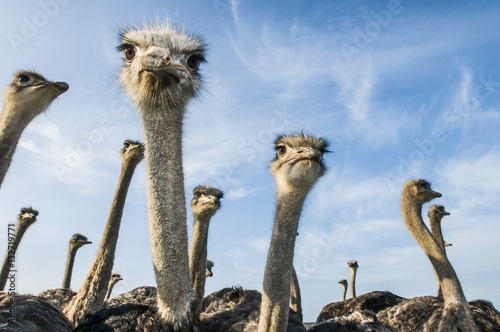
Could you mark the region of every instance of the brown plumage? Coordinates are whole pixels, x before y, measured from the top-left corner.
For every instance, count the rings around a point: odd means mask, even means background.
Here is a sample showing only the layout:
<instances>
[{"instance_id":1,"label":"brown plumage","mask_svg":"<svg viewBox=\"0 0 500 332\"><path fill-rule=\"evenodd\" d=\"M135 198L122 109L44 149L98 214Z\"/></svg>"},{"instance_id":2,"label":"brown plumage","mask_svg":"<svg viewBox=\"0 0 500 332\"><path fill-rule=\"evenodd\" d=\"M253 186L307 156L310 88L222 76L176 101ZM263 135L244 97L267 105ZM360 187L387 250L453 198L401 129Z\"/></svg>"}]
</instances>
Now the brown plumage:
<instances>
[{"instance_id":1,"label":"brown plumage","mask_svg":"<svg viewBox=\"0 0 500 332\"><path fill-rule=\"evenodd\" d=\"M331 303L324 306L322 310L317 318L316 323L320 323L329 319L337 317L348 316L357 311L369 310L372 312L377 313L385 309L396 305L405 299L388 291L374 291L369 293L363 294L356 297L341 301Z\"/></svg>"},{"instance_id":2,"label":"brown plumage","mask_svg":"<svg viewBox=\"0 0 500 332\"><path fill-rule=\"evenodd\" d=\"M245 290L240 287L233 287L223 289L206 296L203 301L202 306L202 313L200 317L201 323L201 330L204 332L240 332L257 331L260 313L262 294L256 290ZM302 326L302 321L298 314L289 308L289 317L286 332L304 332L307 330Z\"/></svg>"},{"instance_id":3,"label":"brown plumage","mask_svg":"<svg viewBox=\"0 0 500 332\"><path fill-rule=\"evenodd\" d=\"M17 295L13 296L0 291L0 330L6 332L10 331L43 332L66 332L73 331L73 325L57 307L50 301L46 299L30 295ZM15 301L14 307L15 317L12 317L13 301Z\"/></svg>"}]
</instances>

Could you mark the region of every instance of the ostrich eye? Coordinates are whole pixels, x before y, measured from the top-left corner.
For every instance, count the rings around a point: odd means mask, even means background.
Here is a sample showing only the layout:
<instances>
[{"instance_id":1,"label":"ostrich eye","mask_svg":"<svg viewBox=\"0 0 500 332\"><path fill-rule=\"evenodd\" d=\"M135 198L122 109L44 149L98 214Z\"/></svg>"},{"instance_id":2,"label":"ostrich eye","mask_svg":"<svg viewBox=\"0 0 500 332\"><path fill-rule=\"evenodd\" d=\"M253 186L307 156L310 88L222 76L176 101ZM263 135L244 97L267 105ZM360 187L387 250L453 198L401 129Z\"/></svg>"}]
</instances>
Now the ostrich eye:
<instances>
[{"instance_id":1,"label":"ostrich eye","mask_svg":"<svg viewBox=\"0 0 500 332\"><path fill-rule=\"evenodd\" d=\"M195 198L199 198L201 195L201 193L199 192L195 192L194 194Z\"/></svg>"},{"instance_id":2,"label":"ostrich eye","mask_svg":"<svg viewBox=\"0 0 500 332\"><path fill-rule=\"evenodd\" d=\"M286 153L286 147L284 146L278 146L276 147L277 155L281 157L282 156Z\"/></svg>"},{"instance_id":3,"label":"ostrich eye","mask_svg":"<svg viewBox=\"0 0 500 332\"><path fill-rule=\"evenodd\" d=\"M17 80L17 81L21 83L25 83L29 81L30 81L30 77L27 75L23 74L19 76Z\"/></svg>"},{"instance_id":4,"label":"ostrich eye","mask_svg":"<svg viewBox=\"0 0 500 332\"><path fill-rule=\"evenodd\" d=\"M200 56L196 55L191 55L187 60L187 62L188 66L192 69L197 69L202 61L202 59Z\"/></svg>"},{"instance_id":5,"label":"ostrich eye","mask_svg":"<svg viewBox=\"0 0 500 332\"><path fill-rule=\"evenodd\" d=\"M124 144L124 148L126 148L126 149L130 147L130 143L126 142Z\"/></svg>"},{"instance_id":6,"label":"ostrich eye","mask_svg":"<svg viewBox=\"0 0 500 332\"><path fill-rule=\"evenodd\" d=\"M123 51L124 51L124 55L125 59L129 61L133 59L135 56L136 52L134 47L132 46L126 46Z\"/></svg>"}]
</instances>

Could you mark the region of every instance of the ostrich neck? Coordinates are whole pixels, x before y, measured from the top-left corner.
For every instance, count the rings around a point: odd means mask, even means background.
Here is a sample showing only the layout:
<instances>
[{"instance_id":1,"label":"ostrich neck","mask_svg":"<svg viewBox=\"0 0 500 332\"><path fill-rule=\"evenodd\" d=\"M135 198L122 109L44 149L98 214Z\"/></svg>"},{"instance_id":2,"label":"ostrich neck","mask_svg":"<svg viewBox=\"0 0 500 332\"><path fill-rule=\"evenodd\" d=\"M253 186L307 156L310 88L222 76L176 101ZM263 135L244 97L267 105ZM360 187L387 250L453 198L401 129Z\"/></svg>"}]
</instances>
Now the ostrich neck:
<instances>
[{"instance_id":1,"label":"ostrich neck","mask_svg":"<svg viewBox=\"0 0 500 332\"><path fill-rule=\"evenodd\" d=\"M64 310L65 315L76 325L81 322L85 314L96 311L102 306L107 290L109 282L111 278L116 246L118 238L121 220L128 189L137 163L135 162L124 162L122 166L120 177L111 208L106 226L100 246L89 271L82 285L72 301L68 304Z\"/></svg>"},{"instance_id":2,"label":"ostrich neck","mask_svg":"<svg viewBox=\"0 0 500 332\"><path fill-rule=\"evenodd\" d=\"M149 226L152 250L152 255L158 293L158 309L165 324L179 331L192 331L195 318L192 311L195 297L190 276L188 260L188 247L184 185L182 158L182 132L183 110L165 110L164 119L144 119L148 189Z\"/></svg>"},{"instance_id":3,"label":"ostrich neck","mask_svg":"<svg viewBox=\"0 0 500 332\"><path fill-rule=\"evenodd\" d=\"M27 118L15 116L15 114L19 112L24 113L24 112L7 107L3 109L0 119L0 187L8 170L20 138L25 128L33 118L29 116L25 117Z\"/></svg>"},{"instance_id":4,"label":"ostrich neck","mask_svg":"<svg viewBox=\"0 0 500 332\"><path fill-rule=\"evenodd\" d=\"M209 223L211 218L206 216L204 217L195 214L194 218L193 231L189 257L189 266L191 273L191 279L193 283L193 288L197 296L196 309L197 314L199 314L201 310L201 302L203 298L205 290L206 274L207 248L207 243Z\"/></svg>"},{"instance_id":5,"label":"ostrich neck","mask_svg":"<svg viewBox=\"0 0 500 332\"><path fill-rule=\"evenodd\" d=\"M70 285L72 276L72 272L75 258L78 248L70 245L68 252L67 261L65 272L62 285L62 288L70 288Z\"/></svg>"},{"instance_id":6,"label":"ostrich neck","mask_svg":"<svg viewBox=\"0 0 500 332\"><path fill-rule=\"evenodd\" d=\"M278 190L278 198L273 229L267 260L264 278L260 318L258 332L281 332L286 330L288 322L288 317L290 297L291 281L295 241L297 233L298 223L305 198L308 193L292 192L281 193Z\"/></svg>"},{"instance_id":7,"label":"ostrich neck","mask_svg":"<svg viewBox=\"0 0 500 332\"><path fill-rule=\"evenodd\" d=\"M461 286L457 276L453 268L436 241L425 225L421 216L422 204L415 202L409 193L403 192L402 207L403 218L409 231L428 257L432 264L437 275L442 291L445 304L456 301L467 303Z\"/></svg>"},{"instance_id":8,"label":"ostrich neck","mask_svg":"<svg viewBox=\"0 0 500 332\"><path fill-rule=\"evenodd\" d=\"M446 255L446 249L445 251L444 241L441 228L440 219L436 214L433 213L429 215L430 220L431 230L432 234L445 255Z\"/></svg>"},{"instance_id":9,"label":"ostrich neck","mask_svg":"<svg viewBox=\"0 0 500 332\"><path fill-rule=\"evenodd\" d=\"M355 298L356 296L355 285L355 281L357 270L353 268L351 268L351 277L350 281L351 285L351 298Z\"/></svg>"},{"instance_id":10,"label":"ostrich neck","mask_svg":"<svg viewBox=\"0 0 500 332\"><path fill-rule=\"evenodd\" d=\"M31 224L24 225L20 225L18 221L18 226L15 232L13 241L9 242L7 247L7 251L5 255L4 259L0 273L0 288L3 292L9 275L10 268L10 264L15 262L15 256L17 249L24 234L28 228Z\"/></svg>"},{"instance_id":11,"label":"ostrich neck","mask_svg":"<svg viewBox=\"0 0 500 332\"><path fill-rule=\"evenodd\" d=\"M105 296L105 300L109 300L111 296L112 291L116 282L110 282Z\"/></svg>"},{"instance_id":12,"label":"ostrich neck","mask_svg":"<svg viewBox=\"0 0 500 332\"><path fill-rule=\"evenodd\" d=\"M432 234L439 246L442 250L444 255L446 256L446 250L444 245L444 241L443 237L440 223L440 219L436 214L432 213L431 213L429 217L430 219L431 230ZM442 297L442 289L438 275L436 271L435 270L435 274L438 286L438 290L437 295L438 297Z\"/></svg>"},{"instance_id":13,"label":"ostrich neck","mask_svg":"<svg viewBox=\"0 0 500 332\"><path fill-rule=\"evenodd\" d=\"M347 290L347 286L345 285L343 285L343 291L342 300L345 300L346 298Z\"/></svg>"},{"instance_id":14,"label":"ostrich neck","mask_svg":"<svg viewBox=\"0 0 500 332\"><path fill-rule=\"evenodd\" d=\"M301 302L301 296L299 283L297 275L294 267L292 265L292 272L291 293L291 307L299 316L301 320L303 320L303 316Z\"/></svg>"}]
</instances>

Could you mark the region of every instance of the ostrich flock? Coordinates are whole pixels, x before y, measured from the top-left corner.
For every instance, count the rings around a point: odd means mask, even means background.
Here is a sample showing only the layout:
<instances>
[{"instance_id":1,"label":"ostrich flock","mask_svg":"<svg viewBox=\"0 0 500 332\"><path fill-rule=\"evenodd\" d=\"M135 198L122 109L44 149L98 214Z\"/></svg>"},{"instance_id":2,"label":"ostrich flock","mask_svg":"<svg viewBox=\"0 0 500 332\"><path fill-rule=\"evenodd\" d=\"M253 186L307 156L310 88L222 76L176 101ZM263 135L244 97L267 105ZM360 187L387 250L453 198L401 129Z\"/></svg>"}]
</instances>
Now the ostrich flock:
<instances>
[{"instance_id":1,"label":"ostrich flock","mask_svg":"<svg viewBox=\"0 0 500 332\"><path fill-rule=\"evenodd\" d=\"M206 45L203 38L167 22L156 21L137 27L127 27L120 34L124 63L119 74L119 83L140 111L144 128L145 142L126 140L120 152L122 160L121 174L98 251L81 287L76 292L71 289L71 276L77 250L90 242L84 235L76 234L70 239L66 269L61 288L48 290L38 295L18 294L4 290L9 274L9 257L16 251L27 228L36 221L38 212L30 207L21 209L14 238L8 249L0 273L0 331L180 331L184 332L239 331L279 332L288 331L438 331L449 332L500 331L500 313L486 300L467 301L457 275L447 257L440 225L441 218L449 214L442 206L436 205L429 210L431 232L422 219L422 205L442 195L432 189L426 180L409 180L402 189L402 216L408 229L431 262L437 279L437 296L426 296L406 299L387 291L377 291L355 296L356 261L347 262L351 272L351 298L345 299L349 283L344 279L340 281L344 288L342 301L325 304L314 325L307 330L303 322L299 281L293 265L295 243L301 210L310 190L326 171L322 156L328 152L328 142L324 139L300 132L278 136L275 141L276 156L269 167L275 179L277 198L274 222L261 291L229 287L205 296L205 281L212 273L213 262L207 260L207 240L210 221L220 207L223 191L209 186L199 186L194 189L191 204L194 220L191 244L188 249L182 153L183 120L186 106L203 85L199 67L205 60ZM128 189L135 169L142 159L146 161L149 226L156 287L144 286L112 298L112 288L122 277L112 271L122 215ZM4 104L0 119L0 186L6 174L24 128L59 96L68 90L68 83L47 81L41 74L31 70L18 72L4 93Z\"/></svg>"}]
</instances>

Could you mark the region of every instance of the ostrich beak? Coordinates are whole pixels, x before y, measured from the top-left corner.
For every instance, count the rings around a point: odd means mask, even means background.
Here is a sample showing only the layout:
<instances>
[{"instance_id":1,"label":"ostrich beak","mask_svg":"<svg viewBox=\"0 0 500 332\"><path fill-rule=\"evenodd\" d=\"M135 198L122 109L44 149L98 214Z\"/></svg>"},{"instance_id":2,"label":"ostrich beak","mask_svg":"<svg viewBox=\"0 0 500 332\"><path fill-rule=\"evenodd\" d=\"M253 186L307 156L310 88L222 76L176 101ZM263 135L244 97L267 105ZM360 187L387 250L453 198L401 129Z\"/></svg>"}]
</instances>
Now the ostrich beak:
<instances>
[{"instance_id":1,"label":"ostrich beak","mask_svg":"<svg viewBox=\"0 0 500 332\"><path fill-rule=\"evenodd\" d=\"M442 197L442 194L438 192L431 190L430 189L430 193L436 197L438 197L436 198Z\"/></svg>"},{"instance_id":2,"label":"ostrich beak","mask_svg":"<svg viewBox=\"0 0 500 332\"><path fill-rule=\"evenodd\" d=\"M155 47L150 47L146 52L142 54L138 60L144 71L155 73L159 75L164 77L173 76L176 80L177 83L179 83L190 76L188 70L181 64L173 60L170 56L170 52L167 48Z\"/></svg>"},{"instance_id":3,"label":"ostrich beak","mask_svg":"<svg viewBox=\"0 0 500 332\"><path fill-rule=\"evenodd\" d=\"M304 147L299 150L295 153L291 155L287 162L290 162L295 163L301 160L314 160L319 162L321 160L322 154L317 150L310 147Z\"/></svg>"},{"instance_id":4,"label":"ostrich beak","mask_svg":"<svg viewBox=\"0 0 500 332\"><path fill-rule=\"evenodd\" d=\"M203 204L208 203L215 203L217 200L218 199L214 196L211 195L207 196L203 195L197 200Z\"/></svg>"}]
</instances>

